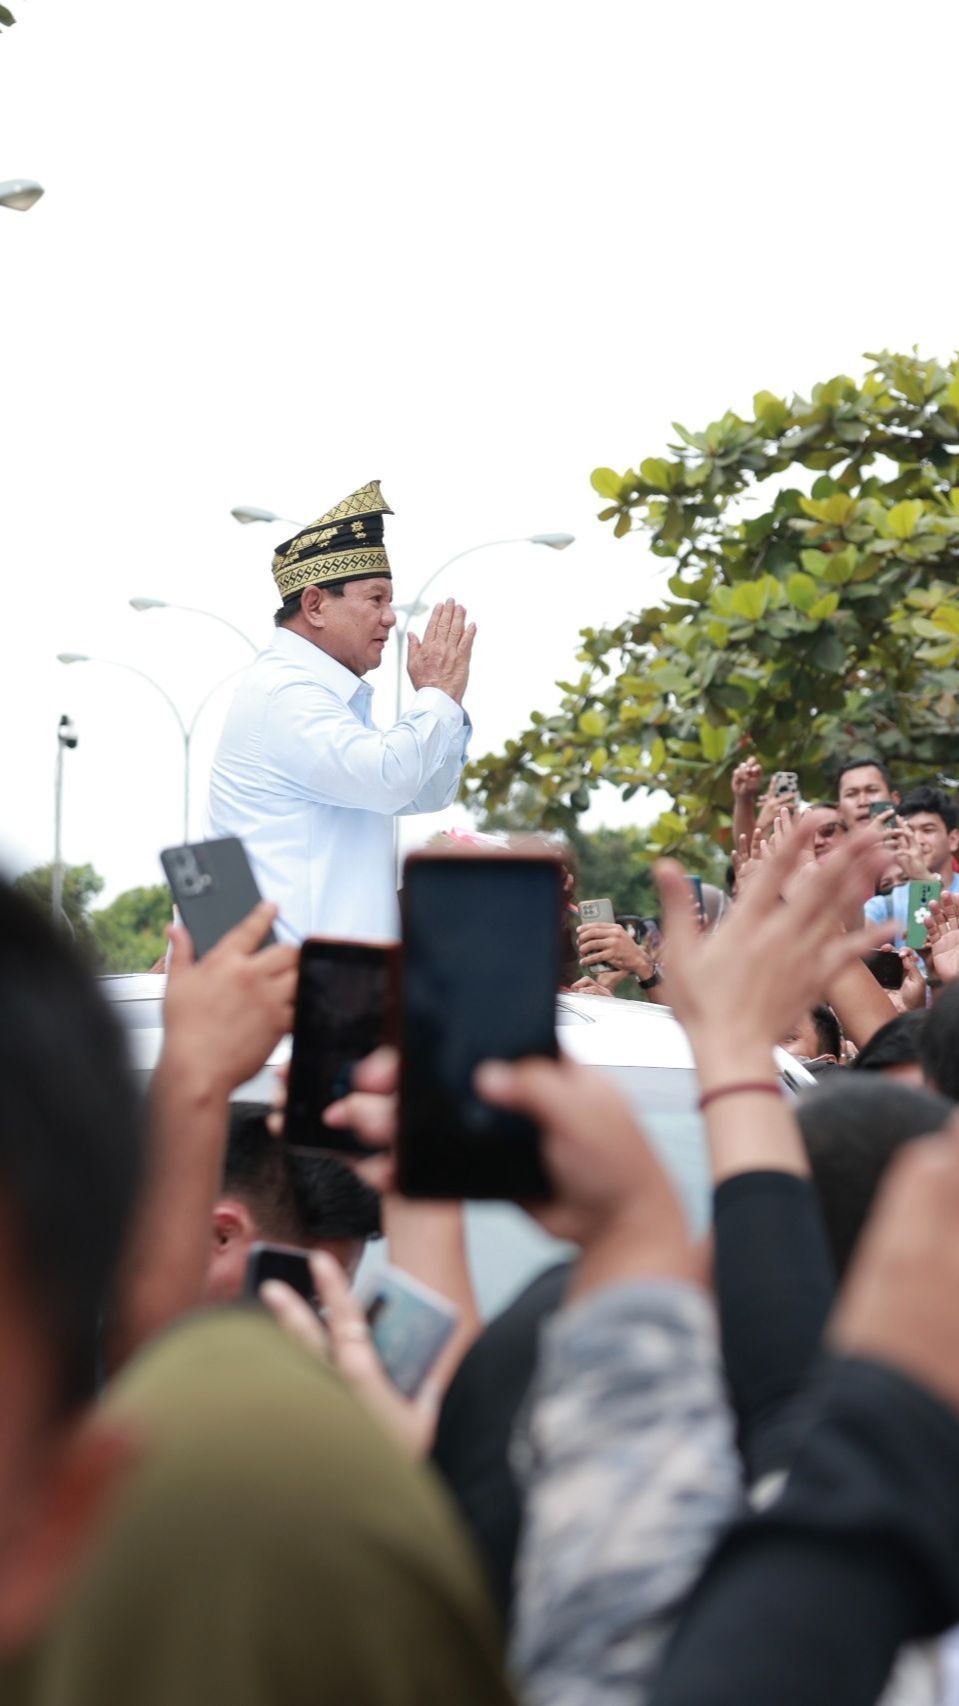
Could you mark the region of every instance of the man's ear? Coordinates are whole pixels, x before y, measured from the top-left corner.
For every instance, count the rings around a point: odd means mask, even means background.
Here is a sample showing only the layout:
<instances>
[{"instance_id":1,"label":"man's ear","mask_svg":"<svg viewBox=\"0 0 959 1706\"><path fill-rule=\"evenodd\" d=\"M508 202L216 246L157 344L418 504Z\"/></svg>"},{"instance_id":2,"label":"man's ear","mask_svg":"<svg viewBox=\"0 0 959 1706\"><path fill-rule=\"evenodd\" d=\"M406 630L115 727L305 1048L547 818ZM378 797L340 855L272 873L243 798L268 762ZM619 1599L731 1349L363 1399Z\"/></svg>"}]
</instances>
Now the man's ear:
<instances>
[{"instance_id":1,"label":"man's ear","mask_svg":"<svg viewBox=\"0 0 959 1706\"><path fill-rule=\"evenodd\" d=\"M891 788L889 798L897 805L901 803L901 794L897 789L892 789Z\"/></svg>"},{"instance_id":2,"label":"man's ear","mask_svg":"<svg viewBox=\"0 0 959 1706\"><path fill-rule=\"evenodd\" d=\"M959 828L948 833L947 844L951 852L956 853L959 849Z\"/></svg>"},{"instance_id":3,"label":"man's ear","mask_svg":"<svg viewBox=\"0 0 959 1706\"><path fill-rule=\"evenodd\" d=\"M0 1558L0 1651L12 1651L39 1634L55 1606L55 1602L95 1538L109 1503L137 1458L136 1444L129 1428L94 1415L67 1429L46 1452L40 1480L24 1487L20 1508L4 1528Z\"/></svg>"},{"instance_id":4,"label":"man's ear","mask_svg":"<svg viewBox=\"0 0 959 1706\"><path fill-rule=\"evenodd\" d=\"M324 610L326 599L323 589L318 586L312 585L305 588L301 596L301 611L312 627L322 628L325 624Z\"/></svg>"},{"instance_id":5,"label":"man's ear","mask_svg":"<svg viewBox=\"0 0 959 1706\"><path fill-rule=\"evenodd\" d=\"M244 1203L236 1198L220 1198L213 1208L213 1237L214 1253L220 1253L227 1247L239 1240L250 1242L256 1233L252 1216Z\"/></svg>"}]
</instances>

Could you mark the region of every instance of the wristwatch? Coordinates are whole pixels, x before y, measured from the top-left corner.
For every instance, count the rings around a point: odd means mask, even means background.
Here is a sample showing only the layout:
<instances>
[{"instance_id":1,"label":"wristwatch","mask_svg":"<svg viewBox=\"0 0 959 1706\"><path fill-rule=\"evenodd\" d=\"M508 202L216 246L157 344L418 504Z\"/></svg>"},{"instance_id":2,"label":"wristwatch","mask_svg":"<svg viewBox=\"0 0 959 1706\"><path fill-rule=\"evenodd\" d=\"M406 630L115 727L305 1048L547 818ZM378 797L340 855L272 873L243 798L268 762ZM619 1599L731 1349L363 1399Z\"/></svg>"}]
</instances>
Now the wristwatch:
<instances>
[{"instance_id":1,"label":"wristwatch","mask_svg":"<svg viewBox=\"0 0 959 1706\"><path fill-rule=\"evenodd\" d=\"M653 972L651 977L645 980L641 978L636 973L636 979L640 988L644 990L649 990L659 986L663 981L662 975L658 966L654 966Z\"/></svg>"}]
</instances>

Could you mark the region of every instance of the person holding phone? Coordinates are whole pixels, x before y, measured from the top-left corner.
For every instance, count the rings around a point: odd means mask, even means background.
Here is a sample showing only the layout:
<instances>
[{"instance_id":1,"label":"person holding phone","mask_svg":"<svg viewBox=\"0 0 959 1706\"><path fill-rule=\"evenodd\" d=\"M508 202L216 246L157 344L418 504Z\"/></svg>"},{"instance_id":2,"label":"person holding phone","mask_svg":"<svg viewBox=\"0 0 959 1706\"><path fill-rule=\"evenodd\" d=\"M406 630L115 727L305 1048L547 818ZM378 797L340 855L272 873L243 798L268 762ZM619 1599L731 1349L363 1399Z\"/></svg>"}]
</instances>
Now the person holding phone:
<instances>
[{"instance_id":1,"label":"person holding phone","mask_svg":"<svg viewBox=\"0 0 959 1706\"><path fill-rule=\"evenodd\" d=\"M475 632L462 607L450 599L434 608L422 639L409 635L408 671L415 693L405 714L385 733L372 724L369 672L379 667L396 621L391 571L384 545L384 516L391 513L376 481L369 482L277 549L272 570L282 602L275 615L276 636L246 672L230 707L212 768L209 818L214 836L239 836L247 849L261 892L279 905L281 932L385 940L399 936L391 820L398 814L439 811L453 800L459 785L471 726L463 708Z\"/></svg>"},{"instance_id":2,"label":"person holding phone","mask_svg":"<svg viewBox=\"0 0 959 1706\"><path fill-rule=\"evenodd\" d=\"M953 801L940 789L922 784L905 795L898 807L898 816L906 826L920 864L910 865L888 893L876 896L865 903L866 918L876 922L894 918L897 927L894 944L897 948L903 946L910 921L910 892L918 889L920 883L940 882L942 892L959 893L959 873L954 868L953 857L959 845L959 814Z\"/></svg>"}]
</instances>

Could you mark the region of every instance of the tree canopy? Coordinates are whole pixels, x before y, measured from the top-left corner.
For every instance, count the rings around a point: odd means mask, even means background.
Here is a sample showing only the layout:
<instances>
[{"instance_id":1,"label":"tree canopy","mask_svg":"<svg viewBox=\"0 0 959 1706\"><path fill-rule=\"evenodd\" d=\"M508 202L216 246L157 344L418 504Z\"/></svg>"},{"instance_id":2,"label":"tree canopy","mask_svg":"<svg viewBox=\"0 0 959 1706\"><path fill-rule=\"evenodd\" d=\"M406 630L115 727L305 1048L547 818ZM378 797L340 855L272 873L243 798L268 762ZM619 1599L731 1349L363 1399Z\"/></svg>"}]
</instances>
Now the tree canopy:
<instances>
[{"instance_id":1,"label":"tree canopy","mask_svg":"<svg viewBox=\"0 0 959 1706\"><path fill-rule=\"evenodd\" d=\"M865 357L872 364L861 383L843 374L813 387L809 400L758 392L747 420L731 411L696 433L674 422L678 442L623 473L599 467L591 479L618 538L642 528L653 554L671 566L661 601L614 626L580 631L579 676L558 683L563 695L557 713L532 712L526 731L471 766L467 783L478 803L494 809L520 784L534 793L544 825L573 823L601 779L614 783L627 798L641 788L665 789L674 801L651 831L653 848L675 846L690 833L728 824L731 770L749 748L769 767L796 770L809 797L821 797L830 773L846 756L877 753L904 777L947 773L955 764L955 730L959 688L959 365L886 352Z\"/></svg>"},{"instance_id":2,"label":"tree canopy","mask_svg":"<svg viewBox=\"0 0 959 1706\"><path fill-rule=\"evenodd\" d=\"M103 889L105 881L90 865L64 867L63 908L74 939L99 973L148 971L165 952L167 942L165 930L173 915L169 889L163 884L132 889L119 894L109 906L93 911L93 902ZM49 915L52 902L52 865L48 864L22 874L13 885Z\"/></svg>"}]
</instances>

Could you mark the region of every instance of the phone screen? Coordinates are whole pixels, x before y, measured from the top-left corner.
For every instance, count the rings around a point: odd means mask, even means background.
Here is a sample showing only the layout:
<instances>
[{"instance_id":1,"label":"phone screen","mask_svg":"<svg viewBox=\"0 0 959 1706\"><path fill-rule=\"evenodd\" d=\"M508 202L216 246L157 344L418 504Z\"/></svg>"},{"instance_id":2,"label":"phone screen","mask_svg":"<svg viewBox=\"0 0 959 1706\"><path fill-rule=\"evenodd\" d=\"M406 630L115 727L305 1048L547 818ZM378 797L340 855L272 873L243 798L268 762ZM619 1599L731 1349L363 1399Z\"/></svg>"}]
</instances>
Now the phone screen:
<instances>
[{"instance_id":1,"label":"phone screen","mask_svg":"<svg viewBox=\"0 0 959 1706\"><path fill-rule=\"evenodd\" d=\"M474 1070L484 1060L556 1055L555 1004L560 968L562 902L559 863L551 858L422 856L407 861L403 894L404 940L401 1095L398 1158L400 1189L410 1196L443 1198L542 1199L552 1194L540 1157L537 1127L528 1118L492 1108L476 1095L472 1082Z\"/></svg>"},{"instance_id":2,"label":"phone screen","mask_svg":"<svg viewBox=\"0 0 959 1706\"><path fill-rule=\"evenodd\" d=\"M312 939L302 944L284 1131L284 1140L293 1147L369 1156L371 1150L346 1129L331 1129L321 1123L324 1109L351 1092L353 1068L383 1042L395 1041L396 947L386 945Z\"/></svg>"},{"instance_id":3,"label":"phone screen","mask_svg":"<svg viewBox=\"0 0 959 1706\"><path fill-rule=\"evenodd\" d=\"M247 1261L244 1290L246 1296L256 1298L263 1282L274 1279L283 1281L315 1308L318 1302L309 1264L307 1252L296 1248L259 1242L251 1245Z\"/></svg>"}]
</instances>

